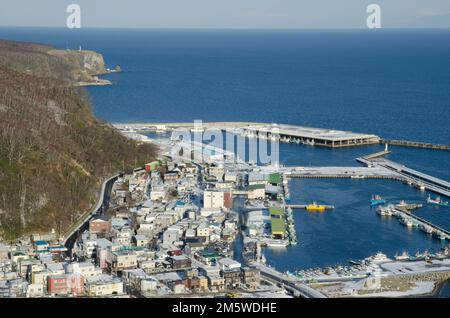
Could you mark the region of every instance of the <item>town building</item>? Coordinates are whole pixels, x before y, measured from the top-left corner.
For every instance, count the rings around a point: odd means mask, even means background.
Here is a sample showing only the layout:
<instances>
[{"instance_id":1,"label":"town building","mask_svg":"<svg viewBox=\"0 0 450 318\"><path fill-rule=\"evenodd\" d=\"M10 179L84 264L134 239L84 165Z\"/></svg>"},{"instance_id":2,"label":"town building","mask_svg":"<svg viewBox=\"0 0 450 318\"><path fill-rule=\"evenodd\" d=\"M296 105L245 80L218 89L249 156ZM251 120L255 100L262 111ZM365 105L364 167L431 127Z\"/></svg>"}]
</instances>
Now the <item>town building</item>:
<instances>
[{"instance_id":1,"label":"town building","mask_svg":"<svg viewBox=\"0 0 450 318\"><path fill-rule=\"evenodd\" d=\"M168 258L169 263L170 262L172 269L176 270L181 269L187 268L191 267L191 261L187 256L183 255L175 255Z\"/></svg>"},{"instance_id":2,"label":"town building","mask_svg":"<svg viewBox=\"0 0 450 318\"><path fill-rule=\"evenodd\" d=\"M89 296L98 296L119 295L123 294L124 290L123 282L119 278L103 274L98 276L88 278L86 282L86 291Z\"/></svg>"},{"instance_id":3,"label":"town building","mask_svg":"<svg viewBox=\"0 0 450 318\"><path fill-rule=\"evenodd\" d=\"M132 269L137 267L137 257L135 252L131 251L109 251L106 261L107 263L107 267L111 273L119 274L126 269Z\"/></svg>"},{"instance_id":4,"label":"town building","mask_svg":"<svg viewBox=\"0 0 450 318\"><path fill-rule=\"evenodd\" d=\"M105 234L110 232L111 230L111 221L109 217L105 216L101 216L96 218L89 221L89 232L93 234Z\"/></svg>"},{"instance_id":5,"label":"town building","mask_svg":"<svg viewBox=\"0 0 450 318\"><path fill-rule=\"evenodd\" d=\"M243 267L241 270L241 279L243 284L248 288L252 290L256 290L260 285L260 272L258 269L254 268L247 267Z\"/></svg>"}]
</instances>

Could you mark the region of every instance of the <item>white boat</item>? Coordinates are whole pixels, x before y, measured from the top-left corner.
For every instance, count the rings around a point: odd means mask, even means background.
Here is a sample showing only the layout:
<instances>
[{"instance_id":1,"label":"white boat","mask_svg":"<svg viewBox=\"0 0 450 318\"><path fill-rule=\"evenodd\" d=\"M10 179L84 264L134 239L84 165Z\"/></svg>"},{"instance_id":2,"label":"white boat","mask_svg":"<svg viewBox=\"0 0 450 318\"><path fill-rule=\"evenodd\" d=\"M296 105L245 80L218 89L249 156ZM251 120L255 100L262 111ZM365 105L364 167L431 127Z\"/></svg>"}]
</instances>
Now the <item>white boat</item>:
<instances>
[{"instance_id":1,"label":"white boat","mask_svg":"<svg viewBox=\"0 0 450 318\"><path fill-rule=\"evenodd\" d=\"M384 207L380 207L377 209L377 213L382 216L392 216L393 214L392 210L388 208Z\"/></svg>"},{"instance_id":2,"label":"white boat","mask_svg":"<svg viewBox=\"0 0 450 318\"><path fill-rule=\"evenodd\" d=\"M275 248L279 248L283 247L283 248L287 247L289 243L287 241L281 240L267 240L266 243L267 247Z\"/></svg>"},{"instance_id":3,"label":"white boat","mask_svg":"<svg viewBox=\"0 0 450 318\"><path fill-rule=\"evenodd\" d=\"M432 228L429 226L425 226L424 229L426 233L431 234L433 233L433 228Z\"/></svg>"},{"instance_id":4,"label":"white boat","mask_svg":"<svg viewBox=\"0 0 450 318\"><path fill-rule=\"evenodd\" d=\"M391 260L384 254L385 253L379 252L373 256L368 258L369 261L375 264L386 262Z\"/></svg>"},{"instance_id":5,"label":"white boat","mask_svg":"<svg viewBox=\"0 0 450 318\"><path fill-rule=\"evenodd\" d=\"M449 206L449 203L442 200L439 196L434 199L432 199L430 195L429 195L427 199L427 203L429 204L443 206Z\"/></svg>"},{"instance_id":6,"label":"white boat","mask_svg":"<svg viewBox=\"0 0 450 318\"><path fill-rule=\"evenodd\" d=\"M401 255L397 255L396 254L395 259L399 261L405 260L409 260L410 256L408 252L404 251Z\"/></svg>"}]
</instances>

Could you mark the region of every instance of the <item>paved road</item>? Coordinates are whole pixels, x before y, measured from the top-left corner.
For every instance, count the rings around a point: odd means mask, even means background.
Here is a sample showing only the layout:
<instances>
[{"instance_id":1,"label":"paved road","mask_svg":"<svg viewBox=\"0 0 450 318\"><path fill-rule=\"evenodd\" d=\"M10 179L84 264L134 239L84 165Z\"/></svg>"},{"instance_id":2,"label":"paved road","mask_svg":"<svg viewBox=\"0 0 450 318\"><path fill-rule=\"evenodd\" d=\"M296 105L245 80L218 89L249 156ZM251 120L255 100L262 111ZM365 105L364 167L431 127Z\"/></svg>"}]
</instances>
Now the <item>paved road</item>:
<instances>
[{"instance_id":1,"label":"paved road","mask_svg":"<svg viewBox=\"0 0 450 318\"><path fill-rule=\"evenodd\" d=\"M252 262L247 265L257 268L261 271L261 275L273 281L278 282L283 284L287 287L298 293L305 298L326 298L326 296L318 291L312 288L301 282L294 277L285 275L285 274L279 272L272 268L266 266L260 263Z\"/></svg>"},{"instance_id":2,"label":"paved road","mask_svg":"<svg viewBox=\"0 0 450 318\"><path fill-rule=\"evenodd\" d=\"M112 187L114 183L118 178L118 175L116 175L103 182L100 194L98 198L98 202L88 215L84 217L84 219L79 226L75 228L68 234L65 237L63 244L67 249L71 255L72 248L74 247L76 241L81 233L88 228L89 224L89 220L96 214L101 215L108 208L111 192Z\"/></svg>"}]
</instances>

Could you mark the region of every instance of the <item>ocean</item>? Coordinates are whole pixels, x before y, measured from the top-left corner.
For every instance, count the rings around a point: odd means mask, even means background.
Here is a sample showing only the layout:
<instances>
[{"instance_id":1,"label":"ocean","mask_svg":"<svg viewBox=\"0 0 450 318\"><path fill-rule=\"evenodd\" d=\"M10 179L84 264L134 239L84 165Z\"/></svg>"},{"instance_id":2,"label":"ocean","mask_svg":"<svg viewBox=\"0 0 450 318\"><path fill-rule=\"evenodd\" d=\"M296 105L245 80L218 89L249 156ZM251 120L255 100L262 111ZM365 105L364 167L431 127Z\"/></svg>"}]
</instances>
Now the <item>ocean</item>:
<instances>
[{"instance_id":1,"label":"ocean","mask_svg":"<svg viewBox=\"0 0 450 318\"><path fill-rule=\"evenodd\" d=\"M108 76L116 85L107 88L99 87L90 89L97 115L111 122L146 121L158 122L201 119L205 121L222 120L245 120L286 123L375 133L387 138L399 138L441 143L449 142L450 130L449 120L450 90L450 30L428 30L294 31L144 30L52 29L0 28L0 38L48 43L61 48L77 49L81 46L102 53L110 67L120 65L125 72Z\"/></svg>"},{"instance_id":2,"label":"ocean","mask_svg":"<svg viewBox=\"0 0 450 318\"><path fill-rule=\"evenodd\" d=\"M113 86L89 88L95 114L108 122L168 122L201 120L206 121L248 121L285 123L377 134L385 138L413 140L436 143L450 144L450 30L306 30L292 31L156 30L48 29L0 28L0 38L46 43L62 48L76 49L80 46L102 53L109 68L119 64L124 72L105 76L113 82ZM392 257L395 253L439 250L444 243L417 230L408 230L394 219L381 219L369 205L371 194L379 194L391 201L407 200L424 203L428 194L394 181L344 180L294 180L290 183L292 201L298 203L318 202L336 205L335 210L317 214L299 210L294 212L299 244L284 250L264 250L269 263L281 270L286 270L344 264L350 259L361 259L381 251ZM348 166L357 165L356 157L382 150L382 145L343 149L326 149L315 147L281 144L280 149L282 164L312 166L329 165ZM391 159L450 182L450 152L392 147ZM450 230L449 208L426 206L416 214ZM441 297L450 296L446 286L440 293Z\"/></svg>"}]
</instances>

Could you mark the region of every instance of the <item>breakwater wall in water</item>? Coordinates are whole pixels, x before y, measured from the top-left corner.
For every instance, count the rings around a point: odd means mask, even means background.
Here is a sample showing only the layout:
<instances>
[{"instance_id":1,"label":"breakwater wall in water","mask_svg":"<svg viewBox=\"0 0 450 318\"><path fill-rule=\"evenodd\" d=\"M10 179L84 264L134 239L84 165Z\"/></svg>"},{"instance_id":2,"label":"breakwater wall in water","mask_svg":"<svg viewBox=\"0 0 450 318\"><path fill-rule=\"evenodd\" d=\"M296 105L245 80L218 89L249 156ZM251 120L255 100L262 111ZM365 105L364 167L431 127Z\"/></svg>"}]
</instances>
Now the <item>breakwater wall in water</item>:
<instances>
[{"instance_id":1,"label":"breakwater wall in water","mask_svg":"<svg viewBox=\"0 0 450 318\"><path fill-rule=\"evenodd\" d=\"M386 144L396 146L410 147L417 148L431 149L438 150L443 150L450 151L450 145L438 144L429 143L413 141L401 140L381 139L379 144Z\"/></svg>"}]
</instances>

